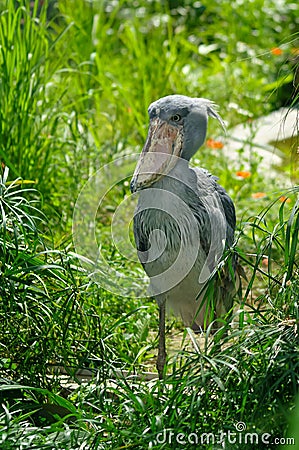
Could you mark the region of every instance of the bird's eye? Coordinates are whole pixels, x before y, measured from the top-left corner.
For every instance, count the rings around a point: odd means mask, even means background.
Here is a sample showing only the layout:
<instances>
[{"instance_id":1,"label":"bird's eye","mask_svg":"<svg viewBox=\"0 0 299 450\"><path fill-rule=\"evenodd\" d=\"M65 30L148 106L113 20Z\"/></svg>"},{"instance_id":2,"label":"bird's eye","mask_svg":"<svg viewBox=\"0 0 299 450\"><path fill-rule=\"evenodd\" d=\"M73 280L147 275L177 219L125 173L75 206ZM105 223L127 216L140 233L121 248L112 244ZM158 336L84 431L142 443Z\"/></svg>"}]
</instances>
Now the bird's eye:
<instances>
[{"instance_id":1,"label":"bird's eye","mask_svg":"<svg viewBox=\"0 0 299 450\"><path fill-rule=\"evenodd\" d=\"M179 122L181 120L181 116L178 114L176 114L171 117L171 121L175 122Z\"/></svg>"}]
</instances>

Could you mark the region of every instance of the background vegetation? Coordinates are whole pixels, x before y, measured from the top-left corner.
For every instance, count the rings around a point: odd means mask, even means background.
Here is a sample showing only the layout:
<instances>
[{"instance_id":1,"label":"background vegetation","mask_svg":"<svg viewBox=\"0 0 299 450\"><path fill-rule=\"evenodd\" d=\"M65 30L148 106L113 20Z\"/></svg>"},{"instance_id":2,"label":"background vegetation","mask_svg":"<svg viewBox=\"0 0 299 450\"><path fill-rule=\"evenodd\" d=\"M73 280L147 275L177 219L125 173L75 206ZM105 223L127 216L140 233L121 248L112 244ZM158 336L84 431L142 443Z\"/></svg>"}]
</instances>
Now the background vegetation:
<instances>
[{"instance_id":1,"label":"background vegetation","mask_svg":"<svg viewBox=\"0 0 299 450\"><path fill-rule=\"evenodd\" d=\"M275 178L267 179L261 168L259 156L252 151L249 160L245 159L241 143L238 161L229 161L217 144L217 124L210 123L208 144L198 153L196 162L217 175L236 203L238 218L237 248L248 279L244 284L243 295L229 322L210 340L208 331L197 351L188 346L179 322L169 324L169 341L179 342L169 361L165 382L140 380L133 373L152 369L157 341L157 313L155 303L148 299L119 297L101 288L81 265L72 243L72 223L73 209L80 190L95 171L116 157L140 151L147 132L147 106L154 99L172 93L211 98L218 103L229 128L238 123L247 122L282 106L294 107L298 98L298 5L291 0L185 1L60 0L56 2L0 1L0 214L0 368L1 376L0 449L39 449L196 448L192 443L158 442L157 435L164 430L178 434L236 432L236 423L245 422L247 431L282 438L295 436L288 426L294 410L299 378L298 355L298 299L299 295L298 250L299 215L297 142L295 138L286 149L286 163ZM116 263L135 274L141 269L135 264L126 265L110 238L111 211L129 190L125 181L107 199L99 215L98 233L112 264ZM93 380L80 384L77 370L89 367L94 375ZM226 448L268 448L267 444L227 443ZM216 443L203 442L197 448L224 448ZM66 386L61 376L61 367L65 370Z\"/></svg>"}]
</instances>

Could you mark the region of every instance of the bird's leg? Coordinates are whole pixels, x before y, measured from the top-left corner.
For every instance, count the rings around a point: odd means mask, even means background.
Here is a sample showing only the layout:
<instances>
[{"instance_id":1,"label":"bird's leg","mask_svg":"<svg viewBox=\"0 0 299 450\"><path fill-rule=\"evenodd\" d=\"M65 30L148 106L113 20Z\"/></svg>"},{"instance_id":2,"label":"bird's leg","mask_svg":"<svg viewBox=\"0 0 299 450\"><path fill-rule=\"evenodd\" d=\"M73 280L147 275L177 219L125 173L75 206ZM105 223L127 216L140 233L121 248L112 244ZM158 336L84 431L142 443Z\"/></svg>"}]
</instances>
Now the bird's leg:
<instances>
[{"instance_id":1,"label":"bird's leg","mask_svg":"<svg viewBox=\"0 0 299 450\"><path fill-rule=\"evenodd\" d=\"M156 366L158 371L159 377L159 379L163 379L164 367L165 367L166 359L166 355L165 334L165 316L166 308L165 301L163 301L159 306L159 334L158 355L157 362Z\"/></svg>"}]
</instances>

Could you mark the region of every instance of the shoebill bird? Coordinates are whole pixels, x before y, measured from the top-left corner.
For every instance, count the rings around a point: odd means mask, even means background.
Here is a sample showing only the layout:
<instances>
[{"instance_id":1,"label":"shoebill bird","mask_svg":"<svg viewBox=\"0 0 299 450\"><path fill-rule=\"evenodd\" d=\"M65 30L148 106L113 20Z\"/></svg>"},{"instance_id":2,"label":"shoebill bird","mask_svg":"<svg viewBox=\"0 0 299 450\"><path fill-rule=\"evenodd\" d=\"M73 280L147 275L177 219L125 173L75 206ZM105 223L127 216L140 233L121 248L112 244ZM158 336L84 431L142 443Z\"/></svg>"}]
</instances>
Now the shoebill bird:
<instances>
[{"instance_id":1,"label":"shoebill bird","mask_svg":"<svg viewBox=\"0 0 299 450\"><path fill-rule=\"evenodd\" d=\"M233 296L236 290L235 283L235 263L219 277L218 265L226 248L232 245L234 239L235 221L235 209L232 201L226 192L217 182L217 178L211 175L206 169L189 167L189 160L204 143L206 135L208 116L216 118L224 128L223 121L217 112L214 103L204 98L191 98L180 95L171 95L160 99L151 104L148 109L150 122L148 134L131 182L131 192L139 192L138 204L134 216L134 235L139 259L150 279L150 294L155 297L159 308L159 341L157 367L160 379L162 378L166 359L165 334L165 315L168 310L181 317L185 326L200 330L214 319L224 314L231 308ZM205 294L208 281L213 280L213 299L207 302Z\"/></svg>"}]
</instances>

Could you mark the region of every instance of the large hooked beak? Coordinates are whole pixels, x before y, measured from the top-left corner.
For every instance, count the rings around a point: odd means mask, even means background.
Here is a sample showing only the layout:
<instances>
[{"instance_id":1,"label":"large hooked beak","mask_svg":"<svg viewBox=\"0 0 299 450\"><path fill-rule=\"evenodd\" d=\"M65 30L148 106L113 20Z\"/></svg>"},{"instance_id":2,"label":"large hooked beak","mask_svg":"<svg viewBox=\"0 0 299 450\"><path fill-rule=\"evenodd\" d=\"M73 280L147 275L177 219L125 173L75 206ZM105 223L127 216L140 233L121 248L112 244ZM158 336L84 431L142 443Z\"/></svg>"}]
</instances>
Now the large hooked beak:
<instances>
[{"instance_id":1,"label":"large hooked beak","mask_svg":"<svg viewBox=\"0 0 299 450\"><path fill-rule=\"evenodd\" d=\"M181 156L183 143L183 129L182 125L172 125L158 118L151 121L147 138L139 159L130 185L132 193L142 189L148 187L161 178L169 173L172 168L176 165L177 159Z\"/></svg>"}]
</instances>

